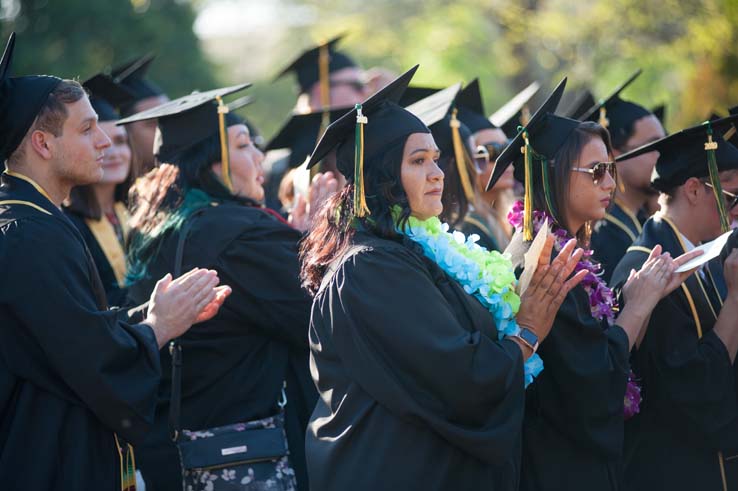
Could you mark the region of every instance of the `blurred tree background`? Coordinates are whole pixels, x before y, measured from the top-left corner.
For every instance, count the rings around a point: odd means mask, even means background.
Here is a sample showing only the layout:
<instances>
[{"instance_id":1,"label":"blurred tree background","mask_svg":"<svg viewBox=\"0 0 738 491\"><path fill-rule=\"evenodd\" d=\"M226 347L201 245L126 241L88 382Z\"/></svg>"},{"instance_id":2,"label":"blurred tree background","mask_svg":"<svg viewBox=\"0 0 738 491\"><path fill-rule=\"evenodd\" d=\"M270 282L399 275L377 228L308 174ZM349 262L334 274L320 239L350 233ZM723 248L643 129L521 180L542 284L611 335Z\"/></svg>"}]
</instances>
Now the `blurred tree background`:
<instances>
[{"instance_id":1,"label":"blurred tree background","mask_svg":"<svg viewBox=\"0 0 738 491\"><path fill-rule=\"evenodd\" d=\"M722 112L738 102L738 0L455 0L153 0L113 0L94 2L78 0L0 0L0 18L3 36L16 29L19 35L14 73L47 73L83 78L140 54L154 51L158 55L150 74L173 98L191 91L251 80L257 101L245 110L269 138L279 126L295 103L294 81L272 79L293 57L314 42L345 31L348 35L341 46L366 68L380 66L398 72L416 63L422 64L414 83L440 86L480 76L487 110L490 114L523 87L537 79L547 90L566 74L570 88L590 88L597 97L603 97L639 67L645 72L623 95L648 107L667 103L668 129L675 130L706 118L713 111Z\"/></svg>"}]
</instances>

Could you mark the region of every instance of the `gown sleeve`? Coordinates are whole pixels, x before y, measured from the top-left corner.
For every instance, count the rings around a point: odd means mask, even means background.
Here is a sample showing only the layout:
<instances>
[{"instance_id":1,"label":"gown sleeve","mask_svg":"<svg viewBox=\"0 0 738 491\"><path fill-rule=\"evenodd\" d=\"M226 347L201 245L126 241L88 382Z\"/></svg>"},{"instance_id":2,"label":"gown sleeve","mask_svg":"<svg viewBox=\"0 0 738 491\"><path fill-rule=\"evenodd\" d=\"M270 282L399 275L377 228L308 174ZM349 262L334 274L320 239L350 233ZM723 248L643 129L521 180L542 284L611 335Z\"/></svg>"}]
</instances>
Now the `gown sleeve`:
<instances>
[{"instance_id":1,"label":"gown sleeve","mask_svg":"<svg viewBox=\"0 0 738 491\"><path fill-rule=\"evenodd\" d=\"M523 360L519 347L510 340L497 341L490 314L489 332L481 332L472 328L469 321L457 315L449 299L443 296L420 259L405 249L391 250L377 249L361 252L346 260L336 272L333 280L316 301L332 330L332 341L349 377L382 406L404 420L430 427L450 443L483 460L507 457L510 450L520 437L524 403ZM462 289L457 288L458 295L466 296Z\"/></svg>"},{"instance_id":2,"label":"gown sleeve","mask_svg":"<svg viewBox=\"0 0 738 491\"><path fill-rule=\"evenodd\" d=\"M10 310L22 328L20 332L8 326L0 326L0 352L9 370L16 376L26 380L49 392L83 405L108 427L133 443L141 441L153 419L156 393L160 377L158 346L152 329L144 324L127 324L118 310L102 311L98 309L92 289L88 262L80 242L59 219L30 218L8 224L0 234L0 264L3 271L0 287L0 303Z\"/></svg>"},{"instance_id":3,"label":"gown sleeve","mask_svg":"<svg viewBox=\"0 0 738 491\"><path fill-rule=\"evenodd\" d=\"M306 291L301 288L299 279L298 242L301 236L296 230L265 215L246 231L233 240L219 256L217 266L223 284L231 285L233 291L222 308L232 310L238 318L248 320L249 325L262 329L264 333L301 348L308 349L308 331L311 300Z\"/></svg>"}]
</instances>

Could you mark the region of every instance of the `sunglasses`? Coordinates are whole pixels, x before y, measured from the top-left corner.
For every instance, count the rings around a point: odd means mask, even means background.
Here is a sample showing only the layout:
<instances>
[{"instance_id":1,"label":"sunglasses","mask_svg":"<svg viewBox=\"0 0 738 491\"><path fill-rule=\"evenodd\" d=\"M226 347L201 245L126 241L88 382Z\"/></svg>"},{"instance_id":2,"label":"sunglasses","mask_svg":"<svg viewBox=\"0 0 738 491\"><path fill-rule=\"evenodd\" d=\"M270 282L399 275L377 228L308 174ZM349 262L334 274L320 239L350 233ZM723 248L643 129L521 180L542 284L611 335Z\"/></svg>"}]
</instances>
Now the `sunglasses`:
<instances>
[{"instance_id":1,"label":"sunglasses","mask_svg":"<svg viewBox=\"0 0 738 491\"><path fill-rule=\"evenodd\" d=\"M738 203L738 195L724 190L721 190L725 198L728 205L727 209L732 210ZM714 189L711 183L707 182L703 182L708 188Z\"/></svg>"},{"instance_id":2,"label":"sunglasses","mask_svg":"<svg viewBox=\"0 0 738 491\"><path fill-rule=\"evenodd\" d=\"M477 146L473 158L477 168L481 173L490 162L494 162L501 153L507 146L508 142L502 143L492 142Z\"/></svg>"},{"instance_id":3,"label":"sunglasses","mask_svg":"<svg viewBox=\"0 0 738 491\"><path fill-rule=\"evenodd\" d=\"M615 162L600 162L595 164L592 168L583 168L577 167L570 169L574 171L592 174L593 183L596 185L600 184L608 173L617 182L617 170Z\"/></svg>"}]
</instances>

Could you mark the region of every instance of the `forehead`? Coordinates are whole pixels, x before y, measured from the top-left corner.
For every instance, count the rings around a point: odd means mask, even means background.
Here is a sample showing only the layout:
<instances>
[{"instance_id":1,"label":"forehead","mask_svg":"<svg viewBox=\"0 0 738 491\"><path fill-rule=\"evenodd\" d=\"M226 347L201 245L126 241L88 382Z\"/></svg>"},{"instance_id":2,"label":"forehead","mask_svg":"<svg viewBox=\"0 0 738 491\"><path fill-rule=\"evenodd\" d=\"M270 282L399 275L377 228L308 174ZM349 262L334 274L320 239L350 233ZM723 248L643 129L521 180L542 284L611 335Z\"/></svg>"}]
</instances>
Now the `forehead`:
<instances>
[{"instance_id":1,"label":"forehead","mask_svg":"<svg viewBox=\"0 0 738 491\"><path fill-rule=\"evenodd\" d=\"M356 67L347 67L340 69L333 72L330 75L331 80L360 80L362 73L360 69Z\"/></svg>"},{"instance_id":2,"label":"forehead","mask_svg":"<svg viewBox=\"0 0 738 491\"><path fill-rule=\"evenodd\" d=\"M633 137L636 139L645 141L650 140L654 140L665 136L665 132L661 123L656 116L651 114L643 117L636 121L634 125L634 130Z\"/></svg>"},{"instance_id":3,"label":"forehead","mask_svg":"<svg viewBox=\"0 0 738 491\"><path fill-rule=\"evenodd\" d=\"M97 119L97 115L90 103L88 96L84 95L81 99L75 102L66 104L67 116L67 124L77 124L87 119L92 118Z\"/></svg>"},{"instance_id":4,"label":"forehead","mask_svg":"<svg viewBox=\"0 0 738 491\"><path fill-rule=\"evenodd\" d=\"M438 151L438 148L431 133L413 133L408 138L405 144L404 153L409 153L419 149L425 149L433 151Z\"/></svg>"},{"instance_id":5,"label":"forehead","mask_svg":"<svg viewBox=\"0 0 738 491\"><path fill-rule=\"evenodd\" d=\"M598 162L604 162L610 159L604 141L598 136L592 136L588 142L583 146L579 158L579 162L582 164L586 164Z\"/></svg>"},{"instance_id":6,"label":"forehead","mask_svg":"<svg viewBox=\"0 0 738 491\"><path fill-rule=\"evenodd\" d=\"M100 127L106 134L111 136L116 135L125 135L126 131L124 126L117 126L115 121L101 121L97 123Z\"/></svg>"},{"instance_id":7,"label":"forehead","mask_svg":"<svg viewBox=\"0 0 738 491\"><path fill-rule=\"evenodd\" d=\"M236 124L228 127L228 137L236 137L243 134L249 135L248 127L244 124Z\"/></svg>"}]
</instances>

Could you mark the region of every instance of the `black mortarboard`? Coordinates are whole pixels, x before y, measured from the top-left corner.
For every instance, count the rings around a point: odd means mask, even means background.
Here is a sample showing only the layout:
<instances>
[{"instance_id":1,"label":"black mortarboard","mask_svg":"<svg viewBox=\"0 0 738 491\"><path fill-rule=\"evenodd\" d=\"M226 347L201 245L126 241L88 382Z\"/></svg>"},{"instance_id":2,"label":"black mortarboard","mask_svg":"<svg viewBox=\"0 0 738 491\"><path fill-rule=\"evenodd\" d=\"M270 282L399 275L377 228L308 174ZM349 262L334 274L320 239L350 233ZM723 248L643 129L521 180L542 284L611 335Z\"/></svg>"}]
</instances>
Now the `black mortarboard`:
<instances>
[{"instance_id":1,"label":"black mortarboard","mask_svg":"<svg viewBox=\"0 0 738 491\"><path fill-rule=\"evenodd\" d=\"M493 129L495 127L486 116L478 78L476 78L464 87L456 97L457 117L473 134L483 129Z\"/></svg>"},{"instance_id":2,"label":"black mortarboard","mask_svg":"<svg viewBox=\"0 0 738 491\"><path fill-rule=\"evenodd\" d=\"M641 74L642 70L639 69L611 93L608 97L601 99L582 116L583 121L588 120L597 122L604 127L608 129L614 140L618 141L628 136L634 122L641 118L652 114L649 110L638 104L625 100L620 97L621 92L626 88Z\"/></svg>"},{"instance_id":3,"label":"black mortarboard","mask_svg":"<svg viewBox=\"0 0 738 491\"><path fill-rule=\"evenodd\" d=\"M571 92L572 95L567 102L566 93L561 101L562 108L557 111L559 115L573 119L579 119L593 106L597 103L591 91L587 89L583 89L577 92Z\"/></svg>"},{"instance_id":4,"label":"black mortarboard","mask_svg":"<svg viewBox=\"0 0 738 491\"><path fill-rule=\"evenodd\" d=\"M227 151L227 146L223 147L224 138L227 138L226 127L240 123L237 119L229 115L227 106L221 104L221 98L249 87L251 84L247 83L199 93L194 93L120 120L117 124L127 124L144 120L157 119L157 123L160 134L160 146L156 154L159 161L164 162L177 154L214 135L220 135L222 148ZM227 156L222 159L227 171ZM225 179L230 180L229 173L224 171ZM221 122L221 113L223 117Z\"/></svg>"},{"instance_id":5,"label":"black mortarboard","mask_svg":"<svg viewBox=\"0 0 738 491\"><path fill-rule=\"evenodd\" d=\"M489 117L490 122L495 126L501 129L508 136L518 133L517 128L520 125L526 125L529 112L527 107L530 101L540 88L540 86L537 82L533 82L515 96L502 107Z\"/></svg>"},{"instance_id":6,"label":"black mortarboard","mask_svg":"<svg viewBox=\"0 0 738 491\"><path fill-rule=\"evenodd\" d=\"M62 80L55 76L38 75L15 77L10 76L12 58L15 44L15 34L13 31L9 38L0 63L0 163L4 162L18 147L33 123L49 95L58 85Z\"/></svg>"},{"instance_id":7,"label":"black mortarboard","mask_svg":"<svg viewBox=\"0 0 738 491\"><path fill-rule=\"evenodd\" d=\"M554 114L564 91L567 79L564 78L530 119L528 123L501 153L497 160L486 189L489 190L503 174L509 165L514 165L514 177L525 184L524 240L532 240L532 192L534 187L542 185L550 213L556 218L557 214L550 191L549 166L558 151L581 122Z\"/></svg>"},{"instance_id":8,"label":"black mortarboard","mask_svg":"<svg viewBox=\"0 0 738 491\"><path fill-rule=\"evenodd\" d=\"M467 170L468 153L464 149L466 140L472 136L472 132L458 118L459 111L454 107L458 100L461 93L461 84L457 83L405 108L415 115L431 130L434 140L440 151L442 156L449 155L454 155L456 161L457 171L466 196L470 200L474 200L474 192L472 182Z\"/></svg>"},{"instance_id":9,"label":"black mortarboard","mask_svg":"<svg viewBox=\"0 0 738 491\"><path fill-rule=\"evenodd\" d=\"M341 34L326 42L313 47L305 51L300 55L288 66L280 72L276 79L280 78L291 72L296 74L301 93L308 92L315 83L321 80L320 70L321 58L321 50L327 56L326 61L328 62L327 73L331 73L349 67L356 67L357 65L351 58L335 49L336 45L345 35Z\"/></svg>"},{"instance_id":10,"label":"black mortarboard","mask_svg":"<svg viewBox=\"0 0 738 491\"><path fill-rule=\"evenodd\" d=\"M365 216L368 212L365 201L363 187L363 167L365 161L371 161L396 143L414 133L430 133L428 129L419 118L397 104L417 69L416 65L375 94L328 126L313 152L307 165L308 169L316 164L335 148L337 152L337 166L339 171L349 179L353 179L355 187L354 212L359 217ZM360 140L355 139L359 134Z\"/></svg>"},{"instance_id":11,"label":"black mortarboard","mask_svg":"<svg viewBox=\"0 0 738 491\"><path fill-rule=\"evenodd\" d=\"M119 108L131 103L133 99L133 95L124 86L115 83L110 76L103 74L98 74L86 80L82 85L90 93L90 103L97 114L99 121L117 121L120 117L118 110Z\"/></svg>"},{"instance_id":12,"label":"black mortarboard","mask_svg":"<svg viewBox=\"0 0 738 491\"><path fill-rule=\"evenodd\" d=\"M435 93L444 89L440 87L409 86L397 104L403 107L406 107Z\"/></svg>"},{"instance_id":13,"label":"black mortarboard","mask_svg":"<svg viewBox=\"0 0 738 491\"><path fill-rule=\"evenodd\" d=\"M307 113L293 113L287 121L266 146L266 151L286 148L290 148L289 167L296 167L302 164L314 149L320 135L323 120L324 110ZM330 108L329 113L329 122L334 122L354 107L343 107L341 108Z\"/></svg>"},{"instance_id":14,"label":"black mortarboard","mask_svg":"<svg viewBox=\"0 0 738 491\"><path fill-rule=\"evenodd\" d=\"M729 224L721 192L721 187L717 172L738 169L738 148L725 140L721 135L730 129L738 118L738 113L727 117L711 120L669 135L619 156L615 159L619 162L653 151L659 151L659 156L651 180L652 187L662 192L667 192L683 184L691 177L703 178L708 176L716 194L725 232Z\"/></svg>"},{"instance_id":15,"label":"black mortarboard","mask_svg":"<svg viewBox=\"0 0 738 491\"><path fill-rule=\"evenodd\" d=\"M131 114L135 103L147 98L165 95L164 91L151 81L145 78L150 65L155 57L153 54L148 54L119 66L111 70L111 76L115 82L121 84L133 94L133 101L124 107L121 107L121 114L126 116Z\"/></svg>"}]
</instances>

